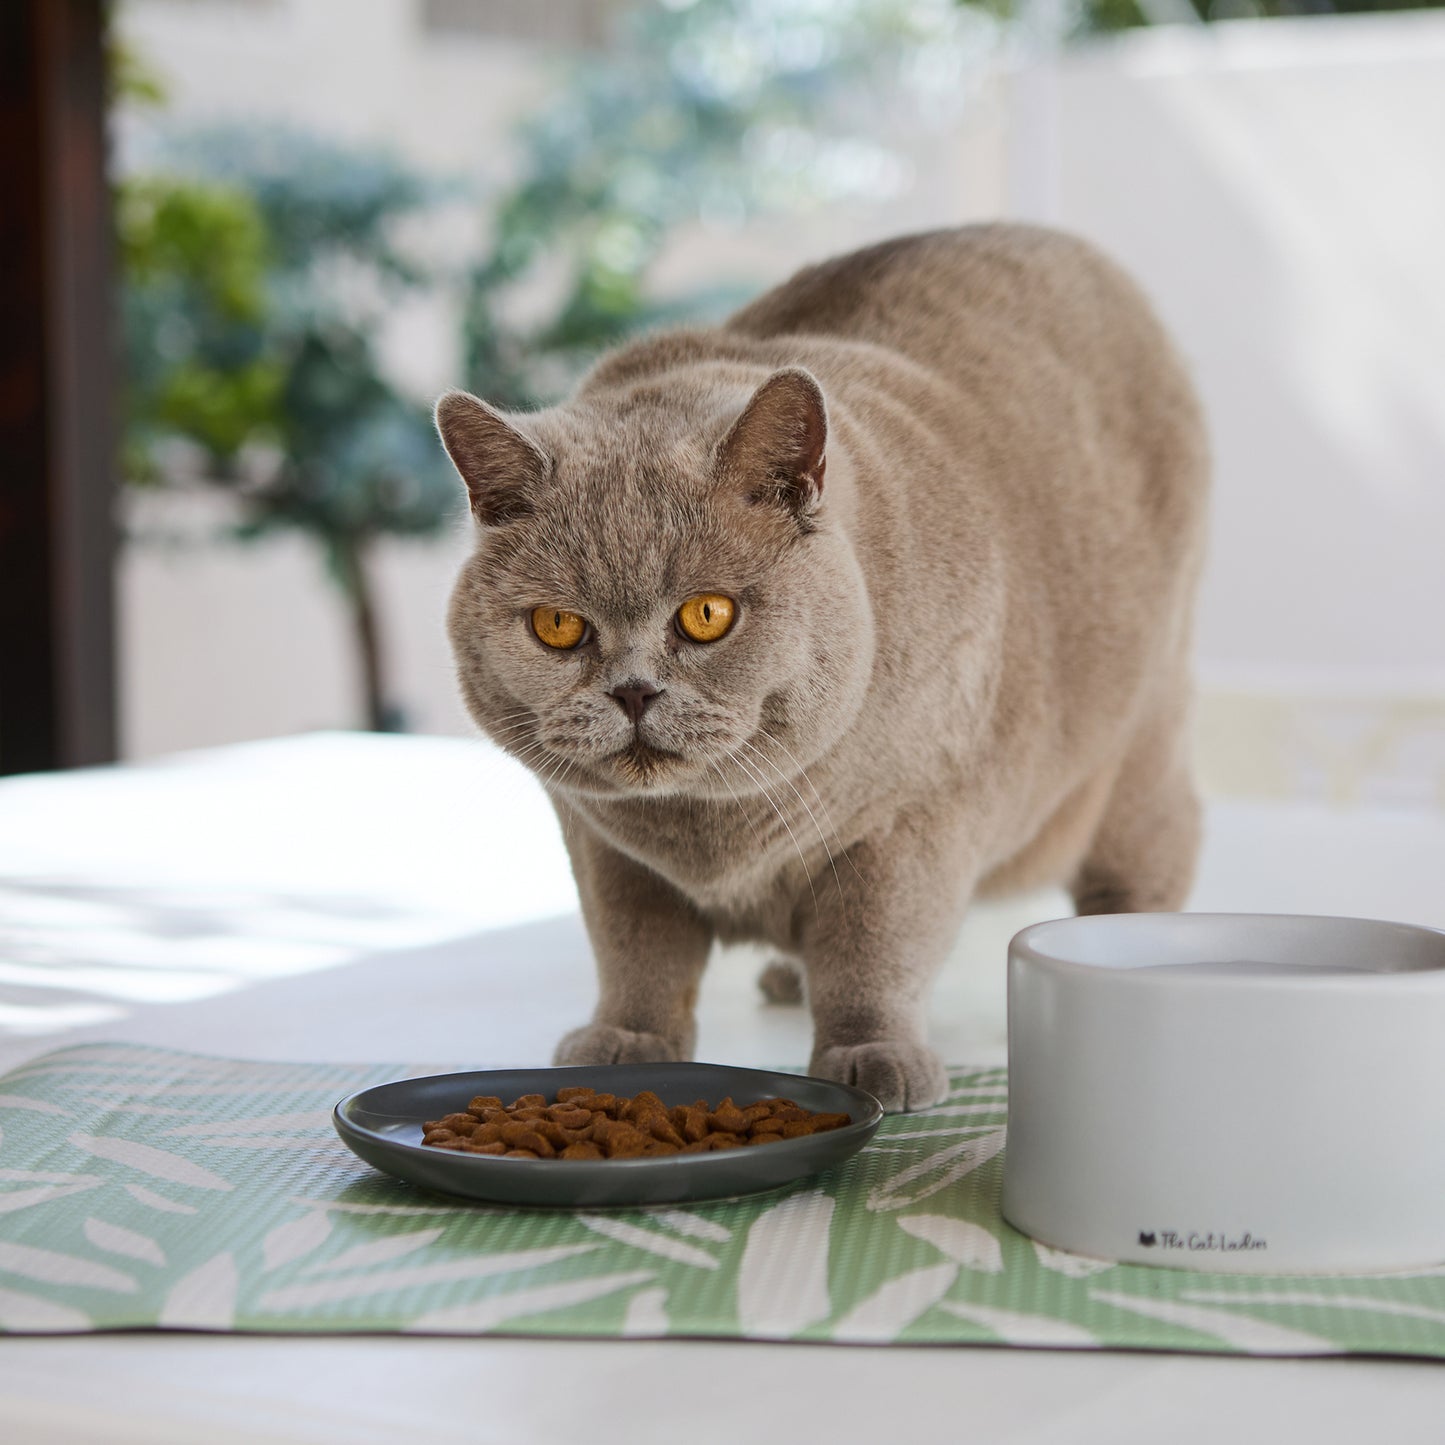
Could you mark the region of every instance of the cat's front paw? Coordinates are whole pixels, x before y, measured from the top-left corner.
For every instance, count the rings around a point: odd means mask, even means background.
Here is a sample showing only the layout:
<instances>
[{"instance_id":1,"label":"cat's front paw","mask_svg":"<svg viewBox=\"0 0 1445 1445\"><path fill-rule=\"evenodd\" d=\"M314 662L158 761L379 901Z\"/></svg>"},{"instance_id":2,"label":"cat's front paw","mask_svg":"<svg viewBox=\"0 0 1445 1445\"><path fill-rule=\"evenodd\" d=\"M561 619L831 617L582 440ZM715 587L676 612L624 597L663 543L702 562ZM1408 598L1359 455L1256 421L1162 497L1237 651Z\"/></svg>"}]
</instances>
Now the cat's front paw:
<instances>
[{"instance_id":1,"label":"cat's front paw","mask_svg":"<svg viewBox=\"0 0 1445 1445\"><path fill-rule=\"evenodd\" d=\"M814 1052L809 1071L814 1075L860 1088L876 1097L886 1112L905 1112L931 1107L946 1098L949 1085L946 1070L936 1055L924 1045L896 1040L882 1040L862 1044L826 1046Z\"/></svg>"},{"instance_id":2,"label":"cat's front paw","mask_svg":"<svg viewBox=\"0 0 1445 1445\"><path fill-rule=\"evenodd\" d=\"M660 1034L633 1031L606 1024L592 1023L573 1030L564 1036L555 1049L553 1063L559 1066L577 1066L622 1063L646 1063L679 1061L686 1057L680 1043Z\"/></svg>"}]
</instances>

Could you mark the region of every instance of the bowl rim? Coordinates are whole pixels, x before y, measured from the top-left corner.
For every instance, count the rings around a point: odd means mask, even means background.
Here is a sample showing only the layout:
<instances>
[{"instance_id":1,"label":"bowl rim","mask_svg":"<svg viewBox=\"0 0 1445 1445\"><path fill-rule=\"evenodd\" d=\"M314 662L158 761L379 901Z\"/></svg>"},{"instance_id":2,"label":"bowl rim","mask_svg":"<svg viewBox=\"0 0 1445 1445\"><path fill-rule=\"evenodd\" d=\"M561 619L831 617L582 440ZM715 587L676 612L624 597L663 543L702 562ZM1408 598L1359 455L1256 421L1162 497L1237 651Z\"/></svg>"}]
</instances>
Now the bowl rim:
<instances>
[{"instance_id":1,"label":"bowl rim","mask_svg":"<svg viewBox=\"0 0 1445 1445\"><path fill-rule=\"evenodd\" d=\"M1047 920L1026 927L1014 935L1008 946L1009 961L1064 977L1093 979L1095 988L1110 980L1112 986L1249 992L1252 996L1267 991L1326 993L1395 992L1445 993L1445 929L1394 920L1335 915L1215 911L1207 912L1176 911L1083 915ZM1212 926L1231 923L1267 927L1286 926L1345 927L1370 932L1409 933L1422 943L1432 939L1438 950L1439 962L1423 967L1345 972L1334 975L1311 972L1292 977L1285 973L1262 975L1206 974L1168 967L1142 967L1087 961L1050 948L1047 940L1064 930L1089 929L1096 925L1143 931L1165 919L1177 930L1180 920L1199 920Z\"/></svg>"}]
</instances>

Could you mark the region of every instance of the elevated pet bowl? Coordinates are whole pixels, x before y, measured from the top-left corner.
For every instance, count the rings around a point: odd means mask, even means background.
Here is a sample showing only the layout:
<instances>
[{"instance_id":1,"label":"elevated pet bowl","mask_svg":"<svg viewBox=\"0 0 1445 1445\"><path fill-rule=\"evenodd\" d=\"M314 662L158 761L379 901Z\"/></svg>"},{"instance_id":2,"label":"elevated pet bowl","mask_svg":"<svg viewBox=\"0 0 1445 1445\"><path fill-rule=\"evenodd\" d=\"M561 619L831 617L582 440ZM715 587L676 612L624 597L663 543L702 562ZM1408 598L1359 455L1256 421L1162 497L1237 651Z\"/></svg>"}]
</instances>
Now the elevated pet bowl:
<instances>
[{"instance_id":1,"label":"elevated pet bowl","mask_svg":"<svg viewBox=\"0 0 1445 1445\"><path fill-rule=\"evenodd\" d=\"M1108 1259L1235 1273L1351 1273L1416 1269L1445 1261L1445 932L1395 923L1290 915L1137 914L1084 917L1036 925L1011 940L1009 964L1009 1123L1002 1212L1014 1226L1053 1247Z\"/></svg>"}]
</instances>

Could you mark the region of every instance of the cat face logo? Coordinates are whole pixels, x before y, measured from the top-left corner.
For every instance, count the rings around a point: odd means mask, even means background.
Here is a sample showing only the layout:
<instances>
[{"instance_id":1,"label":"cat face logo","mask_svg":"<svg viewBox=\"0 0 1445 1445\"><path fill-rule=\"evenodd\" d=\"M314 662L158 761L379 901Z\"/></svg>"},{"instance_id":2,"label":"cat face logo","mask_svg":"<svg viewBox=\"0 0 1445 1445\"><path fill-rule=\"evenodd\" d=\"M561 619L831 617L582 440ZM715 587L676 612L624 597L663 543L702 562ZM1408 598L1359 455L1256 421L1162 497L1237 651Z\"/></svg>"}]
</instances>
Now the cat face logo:
<instances>
[{"instance_id":1,"label":"cat face logo","mask_svg":"<svg viewBox=\"0 0 1445 1445\"><path fill-rule=\"evenodd\" d=\"M1142 1246L1150 1247L1156 1245L1156 1234L1153 1232L1147 1232L1141 1231L1138 1236L1138 1243Z\"/></svg>"}]
</instances>

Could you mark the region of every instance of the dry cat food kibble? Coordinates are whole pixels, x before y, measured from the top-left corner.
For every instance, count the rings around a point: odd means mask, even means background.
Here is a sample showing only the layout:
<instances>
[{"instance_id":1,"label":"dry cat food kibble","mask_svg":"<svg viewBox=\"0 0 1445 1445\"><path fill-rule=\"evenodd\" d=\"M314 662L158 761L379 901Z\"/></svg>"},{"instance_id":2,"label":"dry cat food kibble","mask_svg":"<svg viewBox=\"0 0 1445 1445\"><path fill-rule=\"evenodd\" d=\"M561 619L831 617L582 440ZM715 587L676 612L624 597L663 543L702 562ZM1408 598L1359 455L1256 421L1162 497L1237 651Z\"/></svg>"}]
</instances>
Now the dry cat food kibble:
<instances>
[{"instance_id":1,"label":"dry cat food kibble","mask_svg":"<svg viewBox=\"0 0 1445 1445\"><path fill-rule=\"evenodd\" d=\"M580 1087L561 1088L552 1104L541 1094L522 1095L508 1108L498 1096L477 1096L464 1111L424 1123L424 1143L446 1149L508 1158L594 1160L700 1153L757 1145L837 1129L853 1122L847 1113L814 1113L784 1098L771 1098L738 1107L729 1096L714 1108L702 1100L669 1108L654 1092L644 1091L631 1098Z\"/></svg>"}]
</instances>

